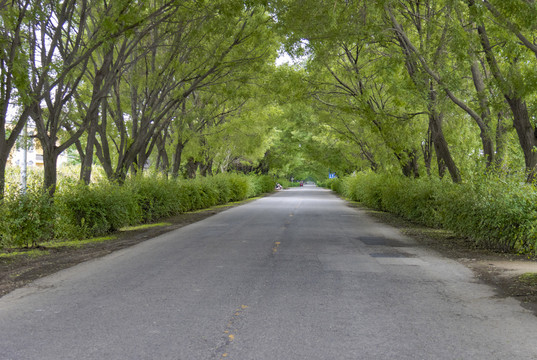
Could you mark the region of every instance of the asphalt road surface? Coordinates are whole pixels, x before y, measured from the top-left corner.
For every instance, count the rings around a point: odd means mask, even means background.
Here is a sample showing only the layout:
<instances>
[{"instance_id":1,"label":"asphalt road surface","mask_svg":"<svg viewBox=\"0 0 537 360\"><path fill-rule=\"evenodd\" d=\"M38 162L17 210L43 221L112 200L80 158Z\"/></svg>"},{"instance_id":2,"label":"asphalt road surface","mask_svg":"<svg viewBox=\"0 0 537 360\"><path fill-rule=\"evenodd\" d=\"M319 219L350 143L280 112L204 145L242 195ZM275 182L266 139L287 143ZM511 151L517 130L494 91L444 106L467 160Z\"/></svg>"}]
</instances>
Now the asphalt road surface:
<instances>
[{"instance_id":1,"label":"asphalt road surface","mask_svg":"<svg viewBox=\"0 0 537 360\"><path fill-rule=\"evenodd\" d=\"M392 229L377 223L325 190L307 186L285 191L220 213L215 216L97 260L87 262L40 280L0 299L0 359L245 359L308 359L537 359L537 318L513 300L496 297L493 289L478 282L470 271L463 266L418 246Z\"/></svg>"}]
</instances>

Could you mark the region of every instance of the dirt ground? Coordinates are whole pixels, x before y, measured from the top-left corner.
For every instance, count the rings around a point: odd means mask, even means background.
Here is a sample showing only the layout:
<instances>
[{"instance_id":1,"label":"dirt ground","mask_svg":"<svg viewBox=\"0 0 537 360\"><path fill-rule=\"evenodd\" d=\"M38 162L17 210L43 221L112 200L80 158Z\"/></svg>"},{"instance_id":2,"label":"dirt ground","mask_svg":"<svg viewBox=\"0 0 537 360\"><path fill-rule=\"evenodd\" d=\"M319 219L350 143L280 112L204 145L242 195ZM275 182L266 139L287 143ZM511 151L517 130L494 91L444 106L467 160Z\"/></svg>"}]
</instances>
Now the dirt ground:
<instances>
[{"instance_id":1,"label":"dirt ground","mask_svg":"<svg viewBox=\"0 0 537 360\"><path fill-rule=\"evenodd\" d=\"M446 231L429 228L406 221L392 214L361 208L376 220L390 225L398 229L404 234L414 239L423 246L430 248L449 258L456 260L473 270L476 278L495 287L498 297L513 297L519 300L524 307L531 310L537 317L537 277L520 276L529 273L537 273L537 259L519 255L498 253L488 250L478 248L468 240L459 238ZM218 207L199 212L183 214L162 221L172 224L148 229L119 232L116 239L97 243L93 243L79 247L71 247L44 249L48 250L48 254L39 256L19 256L12 258L0 258L0 297L39 278L88 260L103 256L117 250L128 247L170 231L201 220L231 207ZM358 205L349 203L350 207Z\"/></svg>"}]
</instances>

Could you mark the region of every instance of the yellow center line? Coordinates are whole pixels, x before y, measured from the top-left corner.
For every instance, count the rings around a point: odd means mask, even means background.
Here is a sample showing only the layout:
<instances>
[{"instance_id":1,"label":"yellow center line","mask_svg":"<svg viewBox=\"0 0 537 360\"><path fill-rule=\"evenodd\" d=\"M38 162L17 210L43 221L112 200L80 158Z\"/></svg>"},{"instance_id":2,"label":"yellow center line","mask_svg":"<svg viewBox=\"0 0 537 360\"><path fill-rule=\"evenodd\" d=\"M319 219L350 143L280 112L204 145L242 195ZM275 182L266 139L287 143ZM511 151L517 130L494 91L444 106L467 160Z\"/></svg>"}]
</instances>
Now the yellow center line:
<instances>
[{"instance_id":1,"label":"yellow center line","mask_svg":"<svg viewBox=\"0 0 537 360\"><path fill-rule=\"evenodd\" d=\"M231 345L231 343L235 340L236 334L233 333L238 330L234 327L234 323L240 320L240 316L244 314L242 313L249 307L243 304L234 311L232 318L228 322L224 331L224 335L223 336L224 342L218 350L218 354L219 352L221 358L226 358L230 355L228 351Z\"/></svg>"}]
</instances>

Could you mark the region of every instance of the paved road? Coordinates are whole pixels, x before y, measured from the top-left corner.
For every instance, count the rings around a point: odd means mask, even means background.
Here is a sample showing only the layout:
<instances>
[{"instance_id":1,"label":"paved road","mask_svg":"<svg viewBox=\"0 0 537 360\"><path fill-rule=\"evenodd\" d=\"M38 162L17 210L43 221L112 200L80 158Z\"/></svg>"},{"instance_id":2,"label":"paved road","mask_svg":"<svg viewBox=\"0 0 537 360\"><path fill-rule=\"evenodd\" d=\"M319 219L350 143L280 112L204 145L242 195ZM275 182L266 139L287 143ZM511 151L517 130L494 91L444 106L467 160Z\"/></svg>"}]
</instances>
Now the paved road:
<instances>
[{"instance_id":1,"label":"paved road","mask_svg":"<svg viewBox=\"0 0 537 360\"><path fill-rule=\"evenodd\" d=\"M205 220L94 261L90 261L41 280L0 299L0 359L278 359L488 359L537 359L537 319L514 300L496 298L491 288L476 281L471 272L462 266L417 246L391 228L375 223L358 210L349 208L328 191L308 186L298 189L288 190L221 213Z\"/></svg>"}]
</instances>

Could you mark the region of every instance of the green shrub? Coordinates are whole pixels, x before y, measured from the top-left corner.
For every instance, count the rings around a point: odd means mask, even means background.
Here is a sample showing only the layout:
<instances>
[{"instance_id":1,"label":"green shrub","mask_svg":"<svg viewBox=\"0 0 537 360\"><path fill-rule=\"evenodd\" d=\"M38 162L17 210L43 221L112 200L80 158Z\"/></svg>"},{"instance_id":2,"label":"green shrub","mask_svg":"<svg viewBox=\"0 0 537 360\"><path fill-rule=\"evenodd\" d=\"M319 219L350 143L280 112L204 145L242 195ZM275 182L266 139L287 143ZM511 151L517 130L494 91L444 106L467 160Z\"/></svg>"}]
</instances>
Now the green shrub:
<instances>
[{"instance_id":1,"label":"green shrub","mask_svg":"<svg viewBox=\"0 0 537 360\"><path fill-rule=\"evenodd\" d=\"M33 189L28 189L26 193L22 194L14 192L9 193L3 200L0 206L0 245L3 247L25 247L36 246L41 242L49 240L53 236L54 222L54 205L47 193Z\"/></svg>"},{"instance_id":2,"label":"green shrub","mask_svg":"<svg viewBox=\"0 0 537 360\"><path fill-rule=\"evenodd\" d=\"M439 180L427 179L412 179L395 176L386 177L382 180L381 189L381 209L390 212L395 213L408 219L414 221L435 227L440 225L436 192L438 188L448 185Z\"/></svg>"},{"instance_id":3,"label":"green shrub","mask_svg":"<svg viewBox=\"0 0 537 360\"><path fill-rule=\"evenodd\" d=\"M231 183L227 179L225 174L219 174L211 178L212 184L214 188L217 192L218 199L217 204L224 204L230 202L232 197L232 191L231 187L232 187Z\"/></svg>"},{"instance_id":4,"label":"green shrub","mask_svg":"<svg viewBox=\"0 0 537 360\"><path fill-rule=\"evenodd\" d=\"M366 173L359 173L355 175L347 177L342 180L341 189L342 194L352 200L361 202L368 206L378 209L382 209L382 181L379 174L370 172Z\"/></svg>"},{"instance_id":5,"label":"green shrub","mask_svg":"<svg viewBox=\"0 0 537 360\"><path fill-rule=\"evenodd\" d=\"M53 235L58 239L80 239L101 236L117 230L124 226L150 222L189 211L202 209L232 201L237 201L266 192L273 191L276 182L269 176L254 176L239 174L221 174L216 176L191 180L170 180L157 176L141 176L128 179L124 185L111 184L105 181L87 186L74 181L62 181L57 191L53 203L47 195L37 191L30 191L24 196L11 187L0 206L0 247L18 247L35 245L44 240L49 240Z\"/></svg>"},{"instance_id":6,"label":"green shrub","mask_svg":"<svg viewBox=\"0 0 537 360\"><path fill-rule=\"evenodd\" d=\"M171 181L162 178L138 176L127 181L123 186L135 201L141 215L140 221L144 223L149 222L181 212L182 208L177 193L178 187L175 181Z\"/></svg>"},{"instance_id":7,"label":"green shrub","mask_svg":"<svg viewBox=\"0 0 537 360\"><path fill-rule=\"evenodd\" d=\"M327 179L323 181L318 182L317 185L321 187L329 189L341 195L343 194L343 186L342 188L343 183L341 179L339 178L334 178L330 179Z\"/></svg>"},{"instance_id":8,"label":"green shrub","mask_svg":"<svg viewBox=\"0 0 537 360\"><path fill-rule=\"evenodd\" d=\"M446 227L472 239L478 244L504 251L535 252L537 239L537 192L533 186L514 181L504 182L497 179L485 177L479 181L470 184L452 185L451 189L441 191L439 197L443 223Z\"/></svg>"},{"instance_id":9,"label":"green shrub","mask_svg":"<svg viewBox=\"0 0 537 360\"><path fill-rule=\"evenodd\" d=\"M80 184L66 189L55 196L58 212L58 237L65 238L79 238L99 236L115 231L124 226L134 224L140 221L142 212L136 203L137 199L128 187L105 183L96 184L88 186Z\"/></svg>"},{"instance_id":10,"label":"green shrub","mask_svg":"<svg viewBox=\"0 0 537 360\"><path fill-rule=\"evenodd\" d=\"M247 176L243 175L235 174L225 174L226 177L230 184L230 188L231 194L230 201L239 201L244 199L249 196L253 196L251 191L252 185L249 181Z\"/></svg>"},{"instance_id":11,"label":"green shrub","mask_svg":"<svg viewBox=\"0 0 537 360\"><path fill-rule=\"evenodd\" d=\"M253 176L249 176L250 181L254 183L253 187L253 191L247 194L249 198L250 197L259 195L265 193L269 193L275 190L276 182L274 178L267 175L257 175Z\"/></svg>"},{"instance_id":12,"label":"green shrub","mask_svg":"<svg viewBox=\"0 0 537 360\"><path fill-rule=\"evenodd\" d=\"M344 190L343 183L340 178L334 178L329 180L329 188L339 194L342 194Z\"/></svg>"}]
</instances>

